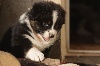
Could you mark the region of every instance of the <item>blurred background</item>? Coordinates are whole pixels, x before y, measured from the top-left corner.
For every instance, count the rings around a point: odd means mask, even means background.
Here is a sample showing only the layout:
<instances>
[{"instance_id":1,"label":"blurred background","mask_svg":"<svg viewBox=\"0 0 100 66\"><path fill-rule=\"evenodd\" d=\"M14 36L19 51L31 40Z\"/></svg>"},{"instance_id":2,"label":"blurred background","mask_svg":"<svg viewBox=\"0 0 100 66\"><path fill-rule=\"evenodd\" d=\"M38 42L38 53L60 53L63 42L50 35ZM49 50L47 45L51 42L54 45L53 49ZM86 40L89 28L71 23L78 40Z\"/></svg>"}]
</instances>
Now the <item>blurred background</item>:
<instances>
[{"instance_id":1,"label":"blurred background","mask_svg":"<svg viewBox=\"0 0 100 66\"><path fill-rule=\"evenodd\" d=\"M71 49L80 50L100 50L100 5L99 0L70 0L70 44L71 42L70 47Z\"/></svg>"}]
</instances>

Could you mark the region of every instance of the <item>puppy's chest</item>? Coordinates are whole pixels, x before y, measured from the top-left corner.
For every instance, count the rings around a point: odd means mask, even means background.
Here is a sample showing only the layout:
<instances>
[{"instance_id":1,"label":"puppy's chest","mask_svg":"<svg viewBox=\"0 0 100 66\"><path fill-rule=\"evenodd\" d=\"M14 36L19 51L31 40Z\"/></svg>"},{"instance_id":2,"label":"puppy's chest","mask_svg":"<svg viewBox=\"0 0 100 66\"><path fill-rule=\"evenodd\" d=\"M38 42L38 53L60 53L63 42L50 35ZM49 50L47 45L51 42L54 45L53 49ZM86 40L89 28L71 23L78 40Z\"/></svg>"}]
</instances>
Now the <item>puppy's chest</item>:
<instances>
[{"instance_id":1,"label":"puppy's chest","mask_svg":"<svg viewBox=\"0 0 100 66\"><path fill-rule=\"evenodd\" d=\"M41 51L42 51L46 48L50 47L54 42L55 41L51 40L47 42L43 40L39 40L41 39L37 37L38 36L33 33L30 33L30 35L26 34L23 35L26 39L30 41L32 45L32 47L36 47L37 48Z\"/></svg>"},{"instance_id":2,"label":"puppy's chest","mask_svg":"<svg viewBox=\"0 0 100 66\"><path fill-rule=\"evenodd\" d=\"M34 45L36 47L40 50L42 51L46 48L48 48L52 45L53 45L54 42L51 41L47 42L43 41L41 42L37 40L36 40L32 43L34 48ZM34 39L33 38L33 40L34 40Z\"/></svg>"}]
</instances>

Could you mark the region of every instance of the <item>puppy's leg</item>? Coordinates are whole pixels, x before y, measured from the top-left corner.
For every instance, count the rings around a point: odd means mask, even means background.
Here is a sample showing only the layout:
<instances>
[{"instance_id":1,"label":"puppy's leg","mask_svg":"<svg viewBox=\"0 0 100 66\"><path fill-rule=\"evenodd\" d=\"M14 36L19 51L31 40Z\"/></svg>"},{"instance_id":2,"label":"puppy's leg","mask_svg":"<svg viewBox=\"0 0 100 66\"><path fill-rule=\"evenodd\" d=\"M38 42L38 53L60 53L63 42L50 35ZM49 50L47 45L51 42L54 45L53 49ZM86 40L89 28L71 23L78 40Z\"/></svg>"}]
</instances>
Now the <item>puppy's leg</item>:
<instances>
[{"instance_id":1,"label":"puppy's leg","mask_svg":"<svg viewBox=\"0 0 100 66\"><path fill-rule=\"evenodd\" d=\"M29 50L26 54L25 58L32 59L30 60L37 61L38 62L43 60L44 58L44 54L37 49L37 48L34 47L30 49Z\"/></svg>"}]
</instances>

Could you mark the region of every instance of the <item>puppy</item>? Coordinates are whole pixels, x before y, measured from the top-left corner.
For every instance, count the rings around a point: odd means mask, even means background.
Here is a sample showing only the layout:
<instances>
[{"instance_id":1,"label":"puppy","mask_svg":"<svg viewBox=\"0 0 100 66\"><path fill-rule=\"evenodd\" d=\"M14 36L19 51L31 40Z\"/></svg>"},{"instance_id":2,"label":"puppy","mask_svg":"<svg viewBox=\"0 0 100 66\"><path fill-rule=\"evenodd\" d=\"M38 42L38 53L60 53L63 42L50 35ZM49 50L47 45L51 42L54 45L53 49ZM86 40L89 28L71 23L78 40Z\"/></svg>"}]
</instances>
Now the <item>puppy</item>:
<instances>
[{"instance_id":1,"label":"puppy","mask_svg":"<svg viewBox=\"0 0 100 66\"><path fill-rule=\"evenodd\" d=\"M9 52L10 52L17 57L24 57L30 59L34 61L42 61L44 58L44 54L41 52L45 51L45 49L50 47L56 40L57 39L57 35L65 21L65 12L63 8L59 5L53 2L43 1L44 2L39 2L34 4L32 8L28 11L21 15L19 21L12 26L9 30L11 35L6 39L6 43L1 43L3 44L1 48L1 50L7 49L5 50ZM9 45L4 45L7 44Z\"/></svg>"}]
</instances>

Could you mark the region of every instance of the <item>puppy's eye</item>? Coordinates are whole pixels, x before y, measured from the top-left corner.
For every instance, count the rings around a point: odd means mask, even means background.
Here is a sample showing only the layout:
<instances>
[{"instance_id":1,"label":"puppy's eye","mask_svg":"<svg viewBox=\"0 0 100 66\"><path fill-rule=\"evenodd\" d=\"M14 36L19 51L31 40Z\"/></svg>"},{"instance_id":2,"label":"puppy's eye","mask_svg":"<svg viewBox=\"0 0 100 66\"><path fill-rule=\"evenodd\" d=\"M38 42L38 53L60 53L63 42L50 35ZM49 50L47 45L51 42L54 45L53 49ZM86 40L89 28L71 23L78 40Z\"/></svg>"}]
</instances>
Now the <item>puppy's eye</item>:
<instances>
[{"instance_id":1,"label":"puppy's eye","mask_svg":"<svg viewBox=\"0 0 100 66\"><path fill-rule=\"evenodd\" d=\"M50 25L46 24L45 27L48 27Z\"/></svg>"},{"instance_id":2,"label":"puppy's eye","mask_svg":"<svg viewBox=\"0 0 100 66\"><path fill-rule=\"evenodd\" d=\"M43 21L43 26L48 27L49 26L48 23L44 22Z\"/></svg>"}]
</instances>

